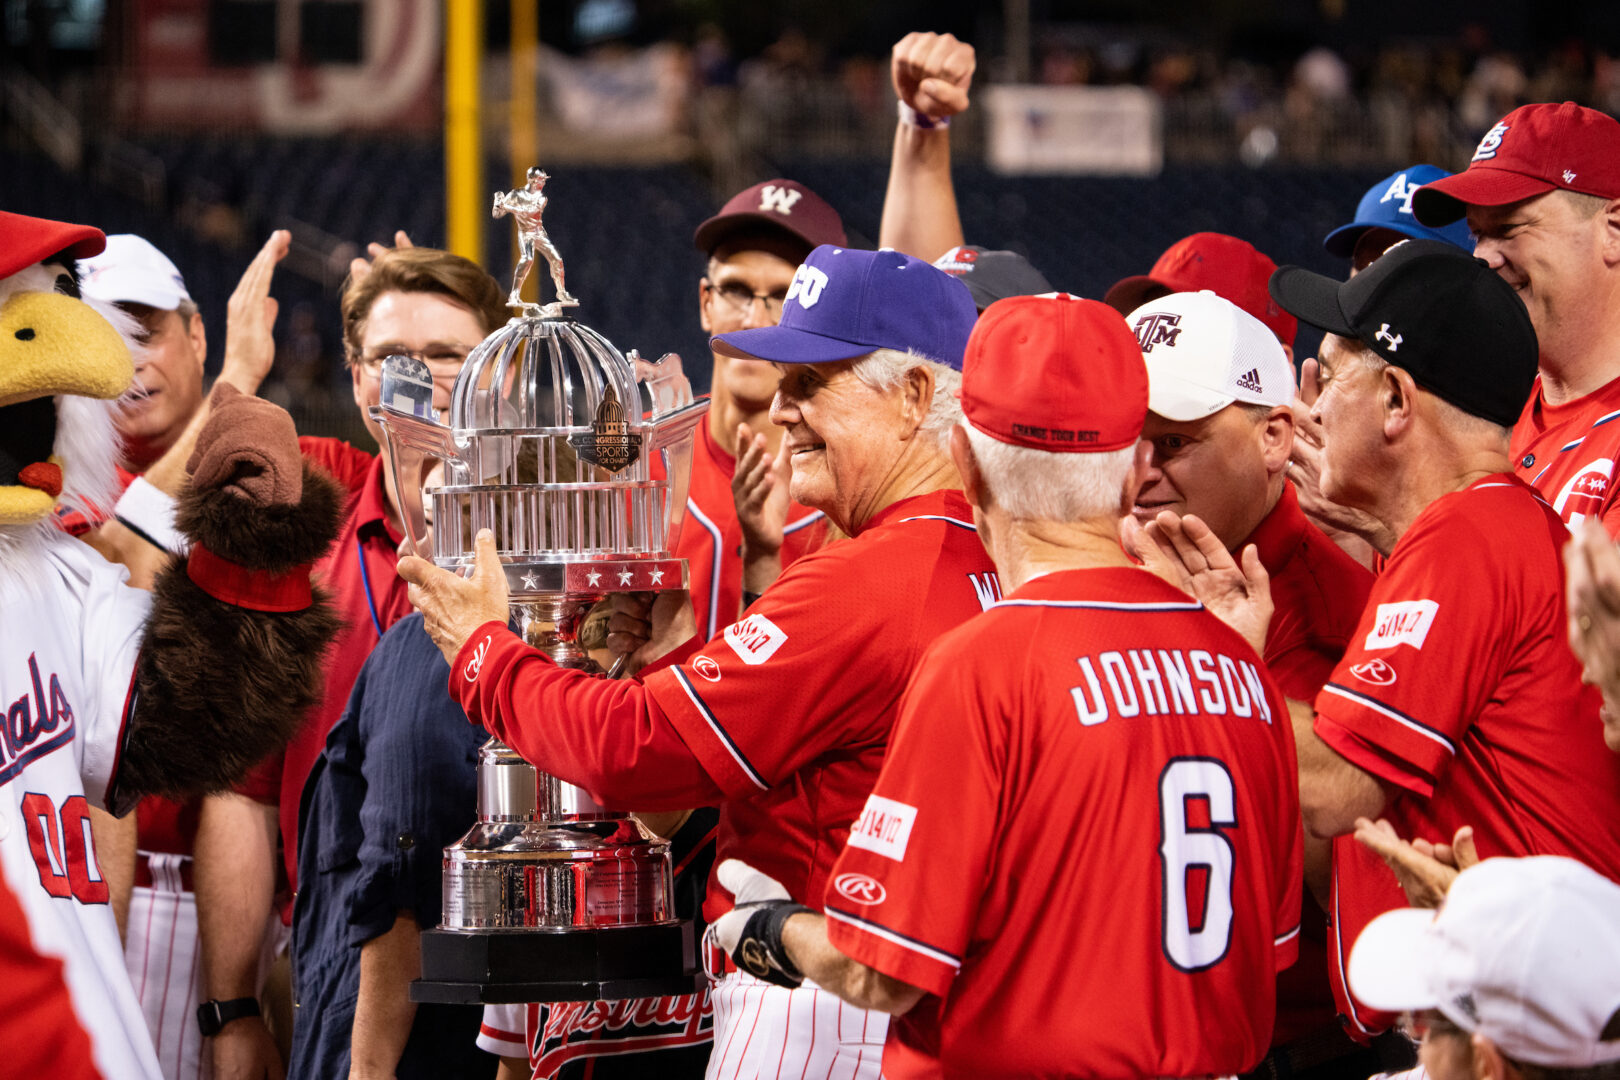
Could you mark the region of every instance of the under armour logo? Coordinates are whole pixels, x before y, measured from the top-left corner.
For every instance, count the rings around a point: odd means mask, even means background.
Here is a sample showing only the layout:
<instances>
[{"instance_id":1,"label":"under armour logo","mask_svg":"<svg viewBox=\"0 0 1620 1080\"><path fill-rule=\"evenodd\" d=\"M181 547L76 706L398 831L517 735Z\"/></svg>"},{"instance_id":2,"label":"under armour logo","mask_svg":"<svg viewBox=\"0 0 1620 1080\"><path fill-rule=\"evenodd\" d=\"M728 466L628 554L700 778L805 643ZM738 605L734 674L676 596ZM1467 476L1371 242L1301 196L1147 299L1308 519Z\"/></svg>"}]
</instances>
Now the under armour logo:
<instances>
[{"instance_id":1,"label":"under armour logo","mask_svg":"<svg viewBox=\"0 0 1620 1080\"><path fill-rule=\"evenodd\" d=\"M480 673L491 641L488 635L478 646L465 666L464 677L468 682L476 681Z\"/></svg>"},{"instance_id":2,"label":"under armour logo","mask_svg":"<svg viewBox=\"0 0 1620 1080\"><path fill-rule=\"evenodd\" d=\"M1565 184L1569 184L1573 182L1577 174L1574 172L1566 169L1562 173L1562 177Z\"/></svg>"},{"instance_id":3,"label":"under armour logo","mask_svg":"<svg viewBox=\"0 0 1620 1080\"><path fill-rule=\"evenodd\" d=\"M1155 312L1142 317L1135 326L1135 331L1140 348L1144 354L1151 352L1155 346L1162 345L1174 347L1181 331L1179 326L1180 316L1176 314L1163 312Z\"/></svg>"},{"instance_id":4,"label":"under armour logo","mask_svg":"<svg viewBox=\"0 0 1620 1080\"><path fill-rule=\"evenodd\" d=\"M764 211L773 211L789 216L793 206L802 197L802 192L792 188L767 185L762 189L759 210Z\"/></svg>"},{"instance_id":5,"label":"under armour logo","mask_svg":"<svg viewBox=\"0 0 1620 1080\"><path fill-rule=\"evenodd\" d=\"M1489 130L1482 138L1471 159L1475 162L1490 159L1495 157L1510 126L1503 123L1498 123Z\"/></svg>"},{"instance_id":6,"label":"under armour logo","mask_svg":"<svg viewBox=\"0 0 1620 1080\"><path fill-rule=\"evenodd\" d=\"M804 309L809 309L815 305L829 280L827 274L818 268L807 265L800 265L797 270L784 298L784 303L796 299Z\"/></svg>"},{"instance_id":7,"label":"under armour logo","mask_svg":"<svg viewBox=\"0 0 1620 1080\"><path fill-rule=\"evenodd\" d=\"M1263 389L1257 369L1250 369L1249 371L1237 379L1237 386L1253 393L1263 393Z\"/></svg>"},{"instance_id":8,"label":"under armour logo","mask_svg":"<svg viewBox=\"0 0 1620 1080\"><path fill-rule=\"evenodd\" d=\"M1388 341L1388 352L1396 352L1404 338L1398 333L1392 334L1390 324L1384 322L1374 336L1375 340Z\"/></svg>"}]
</instances>

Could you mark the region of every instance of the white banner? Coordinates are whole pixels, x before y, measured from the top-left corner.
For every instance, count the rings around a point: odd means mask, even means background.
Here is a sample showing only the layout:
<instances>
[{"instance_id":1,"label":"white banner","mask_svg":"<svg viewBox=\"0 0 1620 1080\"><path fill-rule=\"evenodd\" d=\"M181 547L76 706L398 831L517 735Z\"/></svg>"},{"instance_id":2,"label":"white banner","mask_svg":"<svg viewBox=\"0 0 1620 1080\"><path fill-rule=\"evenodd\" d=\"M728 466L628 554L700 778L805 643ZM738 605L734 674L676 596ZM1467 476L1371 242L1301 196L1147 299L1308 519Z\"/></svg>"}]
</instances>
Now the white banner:
<instances>
[{"instance_id":1,"label":"white banner","mask_svg":"<svg viewBox=\"0 0 1620 1080\"><path fill-rule=\"evenodd\" d=\"M1035 86L990 86L985 95L988 114L987 158L992 169L1005 174L1055 174L1154 175L1162 169L1163 157L1161 112L1158 100L1150 90L1141 87Z\"/></svg>"}]
</instances>

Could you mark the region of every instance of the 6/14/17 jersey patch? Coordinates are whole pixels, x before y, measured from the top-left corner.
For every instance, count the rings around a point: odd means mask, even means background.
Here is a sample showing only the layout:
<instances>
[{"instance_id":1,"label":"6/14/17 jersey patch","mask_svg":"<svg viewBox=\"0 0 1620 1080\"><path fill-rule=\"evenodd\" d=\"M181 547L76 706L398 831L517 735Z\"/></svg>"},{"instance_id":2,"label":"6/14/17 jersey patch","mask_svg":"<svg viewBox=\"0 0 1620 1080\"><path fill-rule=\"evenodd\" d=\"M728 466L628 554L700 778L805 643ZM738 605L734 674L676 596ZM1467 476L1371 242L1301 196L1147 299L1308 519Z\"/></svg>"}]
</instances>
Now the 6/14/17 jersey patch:
<instances>
[{"instance_id":1,"label":"6/14/17 jersey patch","mask_svg":"<svg viewBox=\"0 0 1620 1080\"><path fill-rule=\"evenodd\" d=\"M745 664L752 666L762 664L772 656L787 639L787 634L768 618L759 614L751 614L727 627L723 634L725 642Z\"/></svg>"},{"instance_id":2,"label":"6/14/17 jersey patch","mask_svg":"<svg viewBox=\"0 0 1620 1080\"><path fill-rule=\"evenodd\" d=\"M898 862L903 861L917 812L914 806L873 794L869 796L860 817L853 825L847 842L848 846L868 850Z\"/></svg>"},{"instance_id":3,"label":"6/14/17 jersey patch","mask_svg":"<svg viewBox=\"0 0 1620 1080\"><path fill-rule=\"evenodd\" d=\"M1378 604L1374 628L1367 634L1363 649L1370 650L1392 648L1401 644L1411 645L1415 649L1421 649L1438 610L1438 602L1427 599Z\"/></svg>"}]
</instances>

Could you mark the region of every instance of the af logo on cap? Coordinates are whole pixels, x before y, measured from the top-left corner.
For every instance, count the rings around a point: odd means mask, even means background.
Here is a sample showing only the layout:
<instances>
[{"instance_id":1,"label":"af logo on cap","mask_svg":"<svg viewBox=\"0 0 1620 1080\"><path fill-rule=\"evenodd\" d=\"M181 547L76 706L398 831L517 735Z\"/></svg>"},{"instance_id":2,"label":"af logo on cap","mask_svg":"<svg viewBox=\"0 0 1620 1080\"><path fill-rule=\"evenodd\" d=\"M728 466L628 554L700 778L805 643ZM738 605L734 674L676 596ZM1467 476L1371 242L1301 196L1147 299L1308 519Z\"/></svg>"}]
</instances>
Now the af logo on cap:
<instances>
[{"instance_id":1,"label":"af logo on cap","mask_svg":"<svg viewBox=\"0 0 1620 1080\"><path fill-rule=\"evenodd\" d=\"M1491 159L1495 157L1509 128L1507 124L1499 122L1488 131L1482 138L1471 159L1474 162Z\"/></svg>"},{"instance_id":2,"label":"af logo on cap","mask_svg":"<svg viewBox=\"0 0 1620 1080\"><path fill-rule=\"evenodd\" d=\"M796 299L804 309L809 309L817 303L822 291L829 281L827 274L820 269L802 263L798 268L784 298L784 303Z\"/></svg>"},{"instance_id":3,"label":"af logo on cap","mask_svg":"<svg viewBox=\"0 0 1620 1080\"><path fill-rule=\"evenodd\" d=\"M1167 312L1154 312L1145 316L1137 322L1135 330L1139 346L1144 354L1152 352L1154 347L1160 345L1174 347L1181 332L1180 315Z\"/></svg>"}]
</instances>

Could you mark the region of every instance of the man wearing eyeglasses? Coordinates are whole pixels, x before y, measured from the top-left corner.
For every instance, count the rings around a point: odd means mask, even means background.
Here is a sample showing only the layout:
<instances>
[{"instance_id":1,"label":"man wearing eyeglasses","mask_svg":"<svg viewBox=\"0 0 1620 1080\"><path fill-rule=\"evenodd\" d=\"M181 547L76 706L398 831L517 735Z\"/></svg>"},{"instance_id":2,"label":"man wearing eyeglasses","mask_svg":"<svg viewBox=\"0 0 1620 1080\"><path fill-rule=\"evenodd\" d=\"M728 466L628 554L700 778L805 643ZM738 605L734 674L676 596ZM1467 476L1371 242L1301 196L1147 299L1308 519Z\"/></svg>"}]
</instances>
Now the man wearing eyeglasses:
<instances>
[{"instance_id":1,"label":"man wearing eyeglasses","mask_svg":"<svg viewBox=\"0 0 1620 1080\"><path fill-rule=\"evenodd\" d=\"M688 559L697 627L692 649L738 618L748 596L760 594L792 559L820 545L825 535L824 516L787 500L788 461L781 452L782 430L767 417L781 375L771 363L713 354L710 412L695 444L687 520L678 554ZM700 324L708 337L777 323L797 266L818 244L848 245L839 213L813 192L793 180L775 179L744 189L695 230L694 244L709 257L705 276L699 281Z\"/></svg>"},{"instance_id":2,"label":"man wearing eyeglasses","mask_svg":"<svg viewBox=\"0 0 1620 1080\"><path fill-rule=\"evenodd\" d=\"M341 299L344 348L356 408L382 452L377 456L334 439L300 439L304 455L329 470L350 493L340 536L315 573L346 623L327 659L323 697L285 753L266 761L238 791L205 800L196 843L196 889L207 996L203 1033L212 1037L215 1076L281 1077L280 1055L261 1019L255 995L262 934L276 888L275 853L279 831L287 882L297 889L299 795L368 655L388 628L411 609L395 569L403 533L399 499L385 446L368 410L379 401L382 360L391 354L411 355L427 363L434 377L436 409L447 410L454 379L468 353L509 316L501 288L487 272L468 260L440 250L404 246L381 251L365 272L352 274ZM410 1023L358 1023L357 1027L403 1040ZM243 307L266 306L273 313L268 272ZM397 1057L399 1046L357 1046L356 1060L373 1051ZM380 956L404 929L378 937ZM290 920L290 904L283 904L282 923ZM405 834L398 843L403 854L411 839Z\"/></svg>"}]
</instances>

